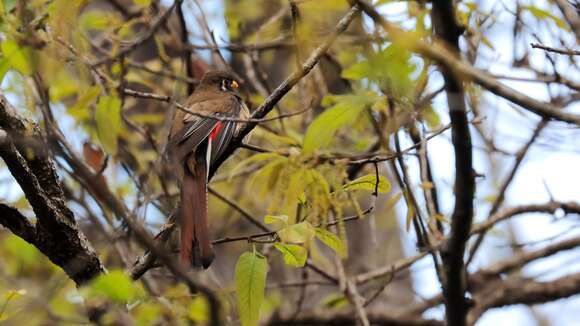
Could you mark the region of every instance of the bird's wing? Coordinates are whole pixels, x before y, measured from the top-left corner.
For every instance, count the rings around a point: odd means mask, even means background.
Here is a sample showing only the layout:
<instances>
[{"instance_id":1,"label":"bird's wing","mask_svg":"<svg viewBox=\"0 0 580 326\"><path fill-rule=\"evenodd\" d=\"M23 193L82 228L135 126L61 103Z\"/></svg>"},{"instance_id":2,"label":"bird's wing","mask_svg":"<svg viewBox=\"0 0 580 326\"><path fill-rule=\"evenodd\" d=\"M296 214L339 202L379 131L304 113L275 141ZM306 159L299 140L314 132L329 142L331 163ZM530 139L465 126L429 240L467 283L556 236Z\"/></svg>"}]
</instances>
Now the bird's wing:
<instances>
[{"instance_id":1,"label":"bird's wing","mask_svg":"<svg viewBox=\"0 0 580 326\"><path fill-rule=\"evenodd\" d=\"M173 159L180 160L192 152L205 140L220 121L206 117L202 117L181 111L172 127L167 147L169 151L173 152ZM188 107L189 111L198 112L206 116L213 115L218 117L222 115L224 103L223 99L212 99L203 101L191 103Z\"/></svg>"},{"instance_id":2,"label":"bird's wing","mask_svg":"<svg viewBox=\"0 0 580 326\"><path fill-rule=\"evenodd\" d=\"M220 121L219 129L215 131L215 135L212 133L213 138L211 138L211 163L215 162L219 156L223 153L230 142L233 138L236 132L236 128L239 123L234 121ZM243 104L236 97L235 101L231 101L232 109L224 116L233 117L238 117Z\"/></svg>"}]
</instances>

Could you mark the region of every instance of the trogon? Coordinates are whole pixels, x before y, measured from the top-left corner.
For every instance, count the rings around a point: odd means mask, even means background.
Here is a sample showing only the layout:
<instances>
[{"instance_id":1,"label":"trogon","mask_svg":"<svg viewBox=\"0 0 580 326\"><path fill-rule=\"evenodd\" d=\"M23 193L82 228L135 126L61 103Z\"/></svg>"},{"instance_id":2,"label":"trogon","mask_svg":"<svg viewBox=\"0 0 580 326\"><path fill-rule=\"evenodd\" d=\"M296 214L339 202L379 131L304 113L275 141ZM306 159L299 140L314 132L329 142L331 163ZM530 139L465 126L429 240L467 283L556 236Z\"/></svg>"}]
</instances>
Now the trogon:
<instances>
[{"instance_id":1,"label":"trogon","mask_svg":"<svg viewBox=\"0 0 580 326\"><path fill-rule=\"evenodd\" d=\"M182 263L191 264L196 267L208 268L214 259L214 254L209 233L208 218L207 187L210 168L231 142L241 123L222 118L244 118L249 117L249 113L238 92L239 83L231 73L224 71L209 71L202 78L199 84L185 103L185 107L190 111L201 114L196 115L177 109L172 122L166 149L174 171L180 182L180 202L178 212L178 217L180 228L180 259Z\"/></svg>"}]
</instances>

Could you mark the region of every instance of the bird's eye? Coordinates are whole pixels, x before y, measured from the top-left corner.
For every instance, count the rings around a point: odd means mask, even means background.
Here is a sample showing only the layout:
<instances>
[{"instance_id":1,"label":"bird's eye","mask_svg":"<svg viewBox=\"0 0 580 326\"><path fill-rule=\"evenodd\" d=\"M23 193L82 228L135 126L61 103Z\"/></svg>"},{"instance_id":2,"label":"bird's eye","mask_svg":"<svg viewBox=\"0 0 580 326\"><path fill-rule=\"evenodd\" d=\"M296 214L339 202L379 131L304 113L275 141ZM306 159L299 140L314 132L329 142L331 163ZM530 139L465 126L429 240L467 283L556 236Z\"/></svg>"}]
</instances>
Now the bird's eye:
<instances>
[{"instance_id":1,"label":"bird's eye","mask_svg":"<svg viewBox=\"0 0 580 326\"><path fill-rule=\"evenodd\" d=\"M227 79L223 79L221 83L221 89L222 91L226 91L231 90L229 91L236 90L239 86L239 85L235 80Z\"/></svg>"}]
</instances>

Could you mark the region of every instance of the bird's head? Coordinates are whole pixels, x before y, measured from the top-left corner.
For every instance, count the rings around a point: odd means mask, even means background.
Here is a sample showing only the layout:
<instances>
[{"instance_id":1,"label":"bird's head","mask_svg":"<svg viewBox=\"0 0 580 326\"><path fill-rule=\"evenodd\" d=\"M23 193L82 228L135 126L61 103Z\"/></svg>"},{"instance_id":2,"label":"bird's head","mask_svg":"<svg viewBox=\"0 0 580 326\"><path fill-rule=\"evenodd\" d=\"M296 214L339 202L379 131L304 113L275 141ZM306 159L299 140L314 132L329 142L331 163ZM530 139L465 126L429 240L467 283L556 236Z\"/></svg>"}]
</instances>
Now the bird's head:
<instances>
[{"instance_id":1,"label":"bird's head","mask_svg":"<svg viewBox=\"0 0 580 326\"><path fill-rule=\"evenodd\" d=\"M237 94L239 83L233 74L227 71L209 71L205 73L200 82L199 87L200 88L216 90Z\"/></svg>"}]
</instances>

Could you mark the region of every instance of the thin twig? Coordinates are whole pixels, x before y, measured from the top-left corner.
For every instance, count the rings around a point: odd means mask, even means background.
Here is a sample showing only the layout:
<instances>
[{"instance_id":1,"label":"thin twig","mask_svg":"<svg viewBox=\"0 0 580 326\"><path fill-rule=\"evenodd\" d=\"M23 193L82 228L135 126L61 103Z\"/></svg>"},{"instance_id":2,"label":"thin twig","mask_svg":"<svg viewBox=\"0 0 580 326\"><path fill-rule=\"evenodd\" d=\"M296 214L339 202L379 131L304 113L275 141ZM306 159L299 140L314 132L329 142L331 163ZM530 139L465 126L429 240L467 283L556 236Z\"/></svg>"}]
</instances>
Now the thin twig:
<instances>
[{"instance_id":1,"label":"thin twig","mask_svg":"<svg viewBox=\"0 0 580 326\"><path fill-rule=\"evenodd\" d=\"M571 50L566 49L562 49L550 47L537 43L530 43L531 47L537 49L541 49L550 52L566 55L580 55L580 51L579 50L575 50L569 49Z\"/></svg>"},{"instance_id":2,"label":"thin twig","mask_svg":"<svg viewBox=\"0 0 580 326\"><path fill-rule=\"evenodd\" d=\"M90 65L97 66L110 63L118 59L126 56L149 40L167 20L176 6L180 6L183 0L175 0L172 5L168 8L160 15L155 19L149 29L141 36L132 41L130 44L123 48L113 55L105 57L94 62Z\"/></svg>"}]
</instances>

